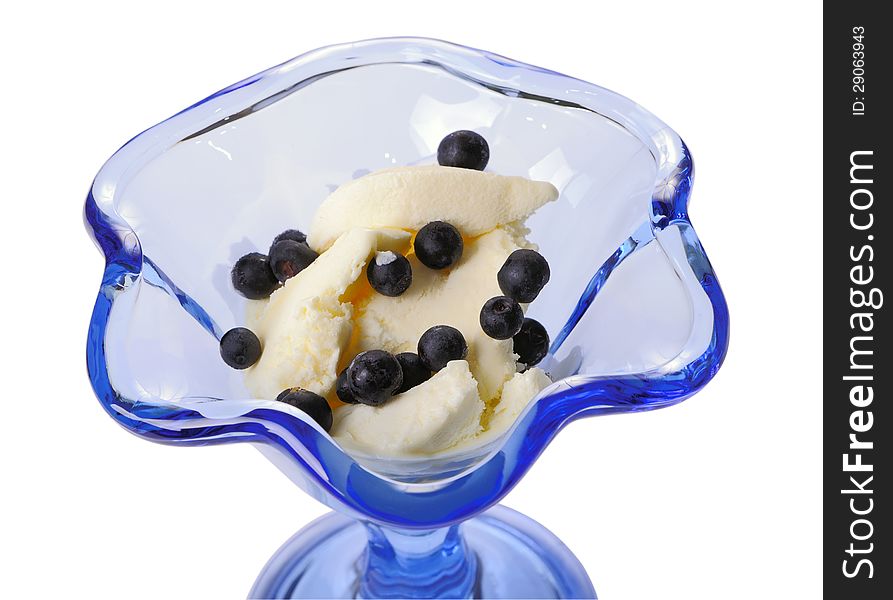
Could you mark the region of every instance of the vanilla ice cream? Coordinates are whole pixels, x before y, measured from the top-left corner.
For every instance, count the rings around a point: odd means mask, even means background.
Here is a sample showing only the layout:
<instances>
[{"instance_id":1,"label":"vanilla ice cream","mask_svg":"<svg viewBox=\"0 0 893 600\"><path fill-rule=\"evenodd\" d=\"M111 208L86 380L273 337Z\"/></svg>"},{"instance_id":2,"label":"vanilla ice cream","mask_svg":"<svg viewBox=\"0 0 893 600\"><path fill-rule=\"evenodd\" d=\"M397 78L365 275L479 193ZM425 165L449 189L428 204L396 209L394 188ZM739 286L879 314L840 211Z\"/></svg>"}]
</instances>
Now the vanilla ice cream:
<instances>
[{"instance_id":1,"label":"vanilla ice cream","mask_svg":"<svg viewBox=\"0 0 893 600\"><path fill-rule=\"evenodd\" d=\"M467 169L438 166L417 166L388 169L370 174L340 186L318 209L306 241L320 257L265 300L251 301L249 324L263 342L263 357L246 371L246 386L257 397L270 399L289 387L300 387L328 398L334 409L333 436L347 447L382 456L421 455L439 452L506 430L531 399L552 381L535 366L520 374L511 339L499 340L486 336L479 322L481 307L489 299L502 294L495 276L513 250L533 247L526 239L525 218L558 195L552 184ZM461 331L468 345L466 360L454 360L430 378L378 406L340 403L333 391L339 374L356 355L367 350L384 350L391 353L414 352L422 333L436 325L448 325ZM458 262L447 269L435 270L422 265L411 249L413 236L431 221L447 221L461 233L464 249ZM385 266L401 255L412 265L412 283L400 296L392 297L374 292L363 274L370 260Z\"/></svg>"},{"instance_id":2,"label":"vanilla ice cream","mask_svg":"<svg viewBox=\"0 0 893 600\"><path fill-rule=\"evenodd\" d=\"M264 351L259 361L246 371L245 384L257 398L275 398L283 389L298 386L326 397L333 389L342 350L348 345L353 329L353 305L344 298L348 290L360 277L371 255L378 250L406 252L411 235L401 230L382 230L355 229L339 238L332 247L298 275L290 279L267 300L253 301L258 306L249 311L248 324L263 342Z\"/></svg>"},{"instance_id":3,"label":"vanilla ice cream","mask_svg":"<svg viewBox=\"0 0 893 600\"><path fill-rule=\"evenodd\" d=\"M416 232L430 221L439 220L451 223L466 237L476 237L500 225L522 221L541 206L557 198L557 190L551 184L513 176L504 176L472 170L432 165L384 169L344 184L331 194L318 210L307 238L309 245L318 252L325 250L345 231L355 228L395 227Z\"/></svg>"}]
</instances>

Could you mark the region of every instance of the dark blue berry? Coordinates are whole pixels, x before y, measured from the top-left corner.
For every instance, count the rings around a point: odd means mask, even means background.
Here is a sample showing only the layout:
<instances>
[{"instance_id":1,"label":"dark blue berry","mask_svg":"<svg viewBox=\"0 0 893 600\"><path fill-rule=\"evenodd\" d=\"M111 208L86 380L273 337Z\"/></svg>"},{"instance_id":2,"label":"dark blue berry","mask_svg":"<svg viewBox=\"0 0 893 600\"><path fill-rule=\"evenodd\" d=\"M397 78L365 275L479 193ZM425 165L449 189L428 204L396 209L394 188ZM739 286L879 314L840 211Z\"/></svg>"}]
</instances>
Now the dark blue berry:
<instances>
[{"instance_id":1,"label":"dark blue berry","mask_svg":"<svg viewBox=\"0 0 893 600\"><path fill-rule=\"evenodd\" d=\"M371 350L359 354L353 360L347 370L346 376L350 390L358 402L373 406L381 405L389 399L402 384L403 376L400 364L392 354L382 350Z\"/></svg>"},{"instance_id":2,"label":"dark blue berry","mask_svg":"<svg viewBox=\"0 0 893 600\"><path fill-rule=\"evenodd\" d=\"M490 153L488 143L481 135L469 130L459 130L448 135L440 142L437 153L438 163L443 166L456 167L483 171L488 163Z\"/></svg>"},{"instance_id":3,"label":"dark blue berry","mask_svg":"<svg viewBox=\"0 0 893 600\"><path fill-rule=\"evenodd\" d=\"M302 232L298 230L294 229L288 229L277 235L273 240L271 246L282 240L290 240L295 241L299 243L306 243L306 235Z\"/></svg>"},{"instance_id":4,"label":"dark blue berry","mask_svg":"<svg viewBox=\"0 0 893 600\"><path fill-rule=\"evenodd\" d=\"M418 343L418 354L423 364L432 371L438 371L446 366L448 362L455 360L463 360L467 355L468 347L463 335L458 329L447 325L438 325L428 329L421 337Z\"/></svg>"},{"instance_id":5,"label":"dark blue berry","mask_svg":"<svg viewBox=\"0 0 893 600\"><path fill-rule=\"evenodd\" d=\"M241 294L250 299L258 299L267 298L279 286L279 282L271 269L267 256L257 252L253 252L241 257L235 264L231 271L231 279L233 287Z\"/></svg>"},{"instance_id":6,"label":"dark blue berry","mask_svg":"<svg viewBox=\"0 0 893 600\"><path fill-rule=\"evenodd\" d=\"M430 379L432 375L431 370L426 367L422 362L418 354L410 352L404 352L396 355L395 357L401 366L403 375L403 384L397 389L396 393L402 393Z\"/></svg>"},{"instance_id":7,"label":"dark blue berry","mask_svg":"<svg viewBox=\"0 0 893 600\"><path fill-rule=\"evenodd\" d=\"M461 234L453 225L442 221L434 221L424 226L417 234L414 241L414 251L421 263L432 269L441 269L451 266L461 258L464 246Z\"/></svg>"},{"instance_id":8,"label":"dark blue berry","mask_svg":"<svg viewBox=\"0 0 893 600\"><path fill-rule=\"evenodd\" d=\"M481 309L480 316L480 324L483 330L489 337L499 340L505 340L511 338L520 331L524 318L524 313L519 303L513 299L506 296L498 296L488 300Z\"/></svg>"},{"instance_id":9,"label":"dark blue berry","mask_svg":"<svg viewBox=\"0 0 893 600\"><path fill-rule=\"evenodd\" d=\"M376 291L385 296L394 297L401 295L408 289L412 281L412 269L410 263L406 257L390 252L378 252L369 263L367 269L367 278L370 284Z\"/></svg>"},{"instance_id":10,"label":"dark blue berry","mask_svg":"<svg viewBox=\"0 0 893 600\"><path fill-rule=\"evenodd\" d=\"M546 330L542 324L535 320L530 318L525 318L520 330L513 338L513 352L519 356L518 362L523 364L528 367L534 366L542 360L548 352L550 340Z\"/></svg>"},{"instance_id":11,"label":"dark blue berry","mask_svg":"<svg viewBox=\"0 0 893 600\"><path fill-rule=\"evenodd\" d=\"M287 239L274 243L270 250L269 260L271 268L277 279L283 283L288 279L296 275L312 263L318 256L316 252L309 248L306 244Z\"/></svg>"},{"instance_id":12,"label":"dark blue berry","mask_svg":"<svg viewBox=\"0 0 893 600\"><path fill-rule=\"evenodd\" d=\"M226 332L220 340L220 354L226 364L235 369L245 369L253 365L259 360L262 350L260 340L251 330L241 327L237 327Z\"/></svg>"},{"instance_id":13,"label":"dark blue berry","mask_svg":"<svg viewBox=\"0 0 893 600\"><path fill-rule=\"evenodd\" d=\"M550 279L550 269L547 261L538 252L528 249L521 249L513 251L497 274L497 278L500 289L505 295L523 303L532 302Z\"/></svg>"},{"instance_id":14,"label":"dark blue berry","mask_svg":"<svg viewBox=\"0 0 893 600\"><path fill-rule=\"evenodd\" d=\"M300 388L291 388L280 393L276 400L290 405L306 413L327 432L331 429L333 422L333 412L327 401L322 396L307 390Z\"/></svg>"},{"instance_id":15,"label":"dark blue berry","mask_svg":"<svg viewBox=\"0 0 893 600\"><path fill-rule=\"evenodd\" d=\"M347 368L344 368L339 374L336 381L336 395L341 401L347 404L357 404L358 400L354 397L353 393L350 389L347 378Z\"/></svg>"}]
</instances>

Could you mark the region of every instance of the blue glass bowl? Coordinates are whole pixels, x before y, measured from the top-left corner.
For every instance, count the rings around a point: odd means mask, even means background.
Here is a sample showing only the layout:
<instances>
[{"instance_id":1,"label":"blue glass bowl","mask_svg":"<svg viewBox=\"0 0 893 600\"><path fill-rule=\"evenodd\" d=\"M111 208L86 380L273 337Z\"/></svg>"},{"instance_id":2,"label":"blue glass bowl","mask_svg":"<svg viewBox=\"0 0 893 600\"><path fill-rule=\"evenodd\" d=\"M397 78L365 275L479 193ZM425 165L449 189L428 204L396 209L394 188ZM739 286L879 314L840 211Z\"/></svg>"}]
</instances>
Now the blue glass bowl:
<instances>
[{"instance_id":1,"label":"blue glass bowl","mask_svg":"<svg viewBox=\"0 0 893 600\"><path fill-rule=\"evenodd\" d=\"M729 322L725 299L687 213L694 169L688 149L672 130L633 102L597 86L496 55L438 41L408 38L365 41L316 50L221 90L132 139L109 159L95 178L84 208L87 226L105 256L106 267L90 325L87 350L88 371L96 394L110 416L130 431L151 441L183 446L252 442L306 492L337 511L293 538L272 559L251 592L257 597L594 597L594 590L578 561L558 540L530 519L496 506L564 426L579 417L650 410L675 404L694 394L713 377L726 355ZM240 255L265 248L274 235L288 227L306 229L318 205L338 185L373 170L394 165L433 163L438 140L455 129L474 129L487 137L492 157L488 170L552 182L561 196L529 218L530 237L552 264L552 280L528 312L546 326L554 340L544 366L556 382L539 394L509 431L474 448L427 458L394 460L347 453L303 413L271 399L251 398L239 374L220 361L217 343L223 331L245 323L246 302L230 288L228 270Z\"/></svg>"}]
</instances>

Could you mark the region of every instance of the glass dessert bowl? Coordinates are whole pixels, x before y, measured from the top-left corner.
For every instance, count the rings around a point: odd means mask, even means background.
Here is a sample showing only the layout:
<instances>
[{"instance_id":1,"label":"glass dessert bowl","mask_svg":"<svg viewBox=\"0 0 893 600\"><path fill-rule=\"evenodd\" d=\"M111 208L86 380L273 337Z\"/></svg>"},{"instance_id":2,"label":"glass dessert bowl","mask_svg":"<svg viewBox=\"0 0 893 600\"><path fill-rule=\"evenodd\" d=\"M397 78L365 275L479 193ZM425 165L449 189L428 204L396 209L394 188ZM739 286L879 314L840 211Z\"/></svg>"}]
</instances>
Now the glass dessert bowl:
<instances>
[{"instance_id":1,"label":"glass dessert bowl","mask_svg":"<svg viewBox=\"0 0 893 600\"><path fill-rule=\"evenodd\" d=\"M85 208L87 226L105 256L106 267L88 334L88 370L95 392L109 415L131 432L156 442L187 445L251 442L300 487L337 511L307 527L278 550L254 585L252 597L595 597L591 582L569 550L534 521L497 506L563 426L580 417L655 409L678 403L704 387L721 365L728 344L728 314L723 294L687 215L693 170L688 150L674 131L632 102L597 86L491 54L438 41L406 38L368 41L319 49L232 85L135 137L108 160L94 180ZM491 147L488 171L552 183L560 195L527 218L528 237L549 261L552 279L526 313L544 324L553 341L541 366L554 382L533 398L511 428L479 443L427 456L385 457L343 448L308 415L272 398L252 398L242 374L221 362L219 342L225 331L245 324L246 300L233 291L229 269L243 254L265 249L274 236L290 226L306 229L321 203L340 185L386 167L432 164L442 136L457 129L481 132Z\"/></svg>"}]
</instances>

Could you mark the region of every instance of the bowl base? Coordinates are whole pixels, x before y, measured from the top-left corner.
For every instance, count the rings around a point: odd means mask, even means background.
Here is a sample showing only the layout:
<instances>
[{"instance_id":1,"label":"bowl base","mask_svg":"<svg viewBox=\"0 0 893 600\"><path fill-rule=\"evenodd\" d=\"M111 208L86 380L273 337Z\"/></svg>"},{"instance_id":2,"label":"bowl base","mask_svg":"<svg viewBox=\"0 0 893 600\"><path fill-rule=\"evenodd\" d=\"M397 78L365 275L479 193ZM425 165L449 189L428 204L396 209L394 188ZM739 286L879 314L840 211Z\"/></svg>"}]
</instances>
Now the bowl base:
<instances>
[{"instance_id":1,"label":"bowl base","mask_svg":"<svg viewBox=\"0 0 893 600\"><path fill-rule=\"evenodd\" d=\"M497 506L461 524L460 531L469 552L475 554L477 567L473 591L474 598L597 598L594 589L581 563L560 540L538 523L506 507ZM359 598L365 563L365 556L368 540L366 528L359 522L337 513L330 513L309 524L289 540L275 553L259 576L250 593L250 598ZM426 597L423 590L419 590L419 598Z\"/></svg>"}]
</instances>

